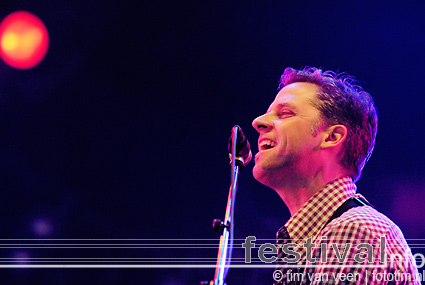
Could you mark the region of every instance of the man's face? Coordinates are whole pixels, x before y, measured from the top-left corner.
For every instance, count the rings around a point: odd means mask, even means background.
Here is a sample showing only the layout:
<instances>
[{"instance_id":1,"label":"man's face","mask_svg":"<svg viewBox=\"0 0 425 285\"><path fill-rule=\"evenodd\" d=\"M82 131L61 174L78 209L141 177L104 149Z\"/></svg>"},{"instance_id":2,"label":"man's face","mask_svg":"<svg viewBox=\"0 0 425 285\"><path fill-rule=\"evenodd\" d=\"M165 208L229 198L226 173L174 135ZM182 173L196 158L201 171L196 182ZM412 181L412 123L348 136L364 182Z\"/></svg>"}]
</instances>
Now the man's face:
<instances>
[{"instance_id":1,"label":"man's face","mask_svg":"<svg viewBox=\"0 0 425 285\"><path fill-rule=\"evenodd\" d=\"M262 183L271 187L281 179L286 179L288 175L298 174L305 175L311 175L317 165L317 160L321 137L314 134L314 129L320 122L320 111L312 105L312 101L317 100L316 94L319 87L315 84L301 82L303 83L293 83L281 89L265 114L257 118L253 122L253 126L259 133L258 147L259 151L255 157L255 165L253 171L254 177Z\"/></svg>"}]
</instances>

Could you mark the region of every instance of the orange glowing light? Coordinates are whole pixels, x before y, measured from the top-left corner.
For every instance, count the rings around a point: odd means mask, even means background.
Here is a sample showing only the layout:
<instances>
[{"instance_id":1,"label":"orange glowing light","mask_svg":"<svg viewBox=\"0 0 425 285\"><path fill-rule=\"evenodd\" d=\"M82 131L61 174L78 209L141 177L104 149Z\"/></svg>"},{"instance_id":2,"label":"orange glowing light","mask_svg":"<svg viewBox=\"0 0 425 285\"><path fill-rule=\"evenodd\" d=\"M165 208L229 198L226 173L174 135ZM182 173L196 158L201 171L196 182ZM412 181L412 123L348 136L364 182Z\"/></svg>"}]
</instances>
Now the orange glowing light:
<instances>
[{"instance_id":1,"label":"orange glowing light","mask_svg":"<svg viewBox=\"0 0 425 285\"><path fill-rule=\"evenodd\" d=\"M29 69L39 64L43 59L47 53L49 42L49 38L47 30L44 24L37 16L25 11L17 11L7 16L0 24L0 57L9 65L18 69Z\"/></svg>"}]
</instances>

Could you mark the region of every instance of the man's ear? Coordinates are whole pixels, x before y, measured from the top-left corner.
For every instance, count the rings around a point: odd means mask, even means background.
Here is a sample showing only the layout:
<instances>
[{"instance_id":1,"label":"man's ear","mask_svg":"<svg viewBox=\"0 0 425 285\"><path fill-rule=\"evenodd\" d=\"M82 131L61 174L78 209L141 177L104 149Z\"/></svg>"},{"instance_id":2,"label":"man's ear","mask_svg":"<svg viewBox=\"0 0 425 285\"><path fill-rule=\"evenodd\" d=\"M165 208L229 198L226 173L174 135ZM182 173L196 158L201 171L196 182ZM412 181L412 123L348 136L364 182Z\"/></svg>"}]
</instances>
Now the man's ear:
<instances>
[{"instance_id":1,"label":"man's ear","mask_svg":"<svg viewBox=\"0 0 425 285\"><path fill-rule=\"evenodd\" d=\"M347 136L347 128L343 125L333 125L328 128L324 133L325 133L324 140L323 140L321 145L322 149L334 147L342 145L342 144L345 140Z\"/></svg>"}]
</instances>

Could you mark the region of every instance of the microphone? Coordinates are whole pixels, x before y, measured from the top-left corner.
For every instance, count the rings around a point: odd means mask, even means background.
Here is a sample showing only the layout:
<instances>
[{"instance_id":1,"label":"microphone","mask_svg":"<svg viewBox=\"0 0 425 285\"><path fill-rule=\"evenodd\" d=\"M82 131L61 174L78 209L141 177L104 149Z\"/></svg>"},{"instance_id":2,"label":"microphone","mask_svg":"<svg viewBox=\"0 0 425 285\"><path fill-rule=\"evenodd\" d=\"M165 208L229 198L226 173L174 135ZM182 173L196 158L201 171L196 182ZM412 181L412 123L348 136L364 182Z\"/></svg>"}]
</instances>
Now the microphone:
<instances>
[{"instance_id":1,"label":"microphone","mask_svg":"<svg viewBox=\"0 0 425 285\"><path fill-rule=\"evenodd\" d=\"M252 158L252 153L250 147L250 145L240 126L236 125L232 128L232 134L230 138L229 139L228 147L229 155L230 159L232 159L232 152L233 140L235 135L235 131L237 132L236 153L236 160L243 165L240 166L245 166L249 163Z\"/></svg>"}]
</instances>

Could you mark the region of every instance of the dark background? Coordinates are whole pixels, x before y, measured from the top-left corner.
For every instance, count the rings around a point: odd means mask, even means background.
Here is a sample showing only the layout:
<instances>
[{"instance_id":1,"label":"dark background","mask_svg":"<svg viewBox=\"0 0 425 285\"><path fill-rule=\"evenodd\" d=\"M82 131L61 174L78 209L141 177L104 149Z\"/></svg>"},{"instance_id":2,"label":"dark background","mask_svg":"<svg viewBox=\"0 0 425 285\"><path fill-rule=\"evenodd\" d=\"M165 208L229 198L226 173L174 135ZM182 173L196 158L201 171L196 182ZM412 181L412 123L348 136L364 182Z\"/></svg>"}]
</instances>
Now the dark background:
<instances>
[{"instance_id":1,"label":"dark background","mask_svg":"<svg viewBox=\"0 0 425 285\"><path fill-rule=\"evenodd\" d=\"M9 239L205 239L219 240L210 227L212 219L224 217L229 181L227 142L233 124L242 126L256 153L257 134L251 126L251 120L265 112L277 92L277 82L285 67L314 66L351 73L374 98L380 115L375 151L358 184L359 192L400 226L407 239L424 239L425 139L424 125L425 81L425 4L421 1L164 1L33 1L16 0L0 2L1 18L16 10L27 10L41 17L49 32L50 46L46 58L38 67L20 71L0 63L0 236ZM213 278L214 269L0 269L1 284L197 284L200 280ZM235 238L251 235L273 241L276 231L289 217L289 211L274 191L256 182L251 175L252 163L242 172L235 212ZM227 284L272 284L272 269L230 269ZM216 257L216 249L190 249L177 253L161 248L148 251L133 251L133 257ZM46 257L61 255L53 250L35 251L17 248L4 253L3 257ZM115 251L105 249L104 255L120 256ZM88 250L80 256L92 256Z\"/></svg>"}]
</instances>

